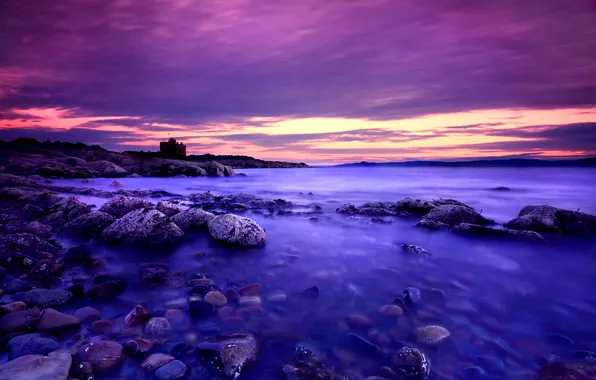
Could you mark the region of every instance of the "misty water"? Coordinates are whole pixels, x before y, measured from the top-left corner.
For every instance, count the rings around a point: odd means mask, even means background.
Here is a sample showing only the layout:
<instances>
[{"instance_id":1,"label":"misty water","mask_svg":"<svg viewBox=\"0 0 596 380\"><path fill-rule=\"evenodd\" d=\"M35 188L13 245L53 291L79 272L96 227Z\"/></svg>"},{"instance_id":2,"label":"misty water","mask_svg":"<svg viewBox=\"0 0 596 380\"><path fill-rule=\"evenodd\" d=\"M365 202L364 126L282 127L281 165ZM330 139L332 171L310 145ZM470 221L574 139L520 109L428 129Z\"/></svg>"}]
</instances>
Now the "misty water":
<instances>
[{"instance_id":1,"label":"misty water","mask_svg":"<svg viewBox=\"0 0 596 380\"><path fill-rule=\"evenodd\" d=\"M452 333L449 343L425 349L433 366L430 379L526 379L539 368L542 358L553 353L569 359L596 350L596 240L548 236L545 244L460 237L445 231L429 232L413 228L418 219L384 217L385 224L334 212L342 203L360 204L371 201L396 201L408 196L421 199L454 198L467 204L501 224L513 218L525 204L544 204L596 214L596 169L511 168L350 168L274 169L237 170L248 175L225 178L122 178L124 189L159 189L183 196L206 190L221 195L245 193L268 199L282 198L311 210L313 203L323 207L316 222L306 215L265 216L248 212L241 214L257 221L267 232L267 243L262 248L232 249L211 242L206 232L186 236L183 243L170 250L148 248L138 251L115 248L97 248L115 274L126 278L129 286L118 302L101 305L106 317L124 315L139 302L155 310L164 310L167 301L187 296L188 290L141 290L138 277L138 264L149 261L166 263L173 269L205 274L222 287L261 283L264 314L246 317L241 325L225 326L217 319L196 321L188 318L174 328L173 342L203 338L221 332L243 330L254 332L263 342L259 363L246 374L248 379L279 379L281 365L291 361L297 341L313 342L327 352L329 366L368 376L377 375L392 353L404 345L415 345L412 334L415 326L442 325ZM382 347L381 355L368 355L345 343L346 317L353 313L371 318L373 326L351 327L352 331ZM423 290L422 303L396 320L379 315L379 307L393 302L409 286ZM57 185L110 189L111 179L92 179L90 183L74 180L53 181ZM425 247L433 256L423 260L403 254L399 245L407 243ZM317 284L321 297L308 301L294 295ZM265 299L278 291L290 295L286 304L271 304ZM122 375L132 378L144 378L133 366L125 366ZM99 206L108 199L81 196L81 201ZM511 187L511 191L499 192L488 190L497 186ZM68 247L79 242L65 240L61 242ZM195 366L193 376L200 378Z\"/></svg>"}]
</instances>

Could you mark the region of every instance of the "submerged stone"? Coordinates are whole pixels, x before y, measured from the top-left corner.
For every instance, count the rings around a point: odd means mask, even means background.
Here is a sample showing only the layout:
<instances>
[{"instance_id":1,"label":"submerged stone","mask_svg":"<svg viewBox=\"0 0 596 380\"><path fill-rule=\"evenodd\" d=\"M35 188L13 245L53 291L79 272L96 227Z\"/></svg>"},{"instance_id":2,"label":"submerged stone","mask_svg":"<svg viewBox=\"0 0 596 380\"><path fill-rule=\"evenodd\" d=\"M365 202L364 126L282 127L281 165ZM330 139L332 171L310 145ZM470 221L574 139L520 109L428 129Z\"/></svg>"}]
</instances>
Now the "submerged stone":
<instances>
[{"instance_id":1,"label":"submerged stone","mask_svg":"<svg viewBox=\"0 0 596 380\"><path fill-rule=\"evenodd\" d=\"M234 333L230 334L220 335L208 339L198 345L197 351L199 362L210 367L212 371L218 375L233 379L238 378L249 364L255 361L258 353L258 344L256 339L252 334L246 333Z\"/></svg>"},{"instance_id":2,"label":"submerged stone","mask_svg":"<svg viewBox=\"0 0 596 380\"><path fill-rule=\"evenodd\" d=\"M424 380L430 375L430 362L424 353L415 348L408 347L404 347L396 352L392 359L392 366L397 374L413 380Z\"/></svg>"}]
</instances>

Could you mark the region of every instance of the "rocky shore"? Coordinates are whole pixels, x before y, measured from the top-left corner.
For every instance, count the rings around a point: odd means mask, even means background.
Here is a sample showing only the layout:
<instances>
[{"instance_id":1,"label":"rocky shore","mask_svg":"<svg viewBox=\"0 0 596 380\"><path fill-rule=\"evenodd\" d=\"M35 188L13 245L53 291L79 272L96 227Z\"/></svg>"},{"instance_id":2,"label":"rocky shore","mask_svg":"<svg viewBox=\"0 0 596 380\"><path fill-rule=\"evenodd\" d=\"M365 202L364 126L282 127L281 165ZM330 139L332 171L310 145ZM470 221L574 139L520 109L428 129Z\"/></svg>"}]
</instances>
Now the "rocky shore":
<instances>
[{"instance_id":1,"label":"rocky shore","mask_svg":"<svg viewBox=\"0 0 596 380\"><path fill-rule=\"evenodd\" d=\"M0 379L31 379L154 378L160 380L185 379L250 379L255 368L274 365L273 378L293 380L330 379L504 379L503 362L515 357L513 351L490 340L495 356L474 359L484 367L469 365L449 375L433 369L432 356L439 352L460 352L450 327L435 323L423 323L425 313L436 313L445 302L444 289L408 287L397 297L387 298L373 315L356 309L332 326L342 334L334 350L298 333L289 316L293 304L308 305L321 297L318 285L298 290L295 294L273 291L264 283L235 284L217 282L207 273L174 270L167 263L144 262L133 275L114 274L109 261L94 254L99 247L132 247L145 251L170 247L192 237L207 235L215 244L242 251L267 244L267 232L249 217L250 213L269 217L294 215L316 220L325 216L325 211L318 203L295 204L282 199L263 199L250 194L218 195L208 192L194 193L187 197L158 191L116 190L111 192L91 189L61 187L30 178L0 174L0 349L8 354L0 367ZM547 206L529 206L522 209L517 217L500 227L469 206L453 199L421 200L407 198L394 203L374 202L360 206L344 205L336 213L377 218L416 218L418 227L433 230L445 230L474 237L542 241L554 235L593 235L596 231L596 216ZM550 359L537 374L520 374L516 379L592 379L596 370L589 351L573 364ZM169 296L159 305L124 302L122 298L125 293L146 294L153 291ZM402 244L404 254L432 261L432 253L416 245ZM108 200L97 209L66 193L103 197ZM263 351L271 352L281 342L294 346L292 351L268 360ZM353 369L352 361L365 363L366 375ZM383 332L384 325L397 328L393 339ZM62 238L74 239L77 245L62 246Z\"/></svg>"}]
</instances>

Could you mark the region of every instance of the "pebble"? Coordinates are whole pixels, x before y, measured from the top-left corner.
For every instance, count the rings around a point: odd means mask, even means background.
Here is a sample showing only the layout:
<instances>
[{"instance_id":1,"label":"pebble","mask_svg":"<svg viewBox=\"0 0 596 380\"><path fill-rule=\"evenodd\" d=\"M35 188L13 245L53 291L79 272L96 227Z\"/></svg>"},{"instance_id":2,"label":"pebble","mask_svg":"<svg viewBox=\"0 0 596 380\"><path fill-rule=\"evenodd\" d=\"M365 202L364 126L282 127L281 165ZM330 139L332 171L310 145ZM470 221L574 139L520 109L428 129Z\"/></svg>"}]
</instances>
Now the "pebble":
<instances>
[{"instance_id":1,"label":"pebble","mask_svg":"<svg viewBox=\"0 0 596 380\"><path fill-rule=\"evenodd\" d=\"M402 347L393 357L391 362L393 368L398 375L401 375L410 379L424 380L430 375L430 362L424 353L415 348L407 347Z\"/></svg>"},{"instance_id":2,"label":"pebble","mask_svg":"<svg viewBox=\"0 0 596 380\"><path fill-rule=\"evenodd\" d=\"M403 315L403 310L401 307L391 304L393 305L386 305L382 306L379 310L380 314L387 317L397 317Z\"/></svg>"},{"instance_id":3,"label":"pebble","mask_svg":"<svg viewBox=\"0 0 596 380\"><path fill-rule=\"evenodd\" d=\"M271 294L267 299L268 302L275 303L283 303L287 301L287 295L283 293L273 293L275 294Z\"/></svg>"},{"instance_id":4,"label":"pebble","mask_svg":"<svg viewBox=\"0 0 596 380\"><path fill-rule=\"evenodd\" d=\"M145 331L148 336L153 339L160 342L164 342L168 340L171 332L171 326L169 322L166 318L160 317L150 318L145 327Z\"/></svg>"},{"instance_id":5,"label":"pebble","mask_svg":"<svg viewBox=\"0 0 596 380\"><path fill-rule=\"evenodd\" d=\"M260 307L261 303L261 298L258 296L242 296L238 301L239 305L242 307Z\"/></svg>"},{"instance_id":6,"label":"pebble","mask_svg":"<svg viewBox=\"0 0 596 380\"><path fill-rule=\"evenodd\" d=\"M177 309L168 309L165 314L165 317L170 323L175 324L181 323L184 319L184 314L181 310Z\"/></svg>"},{"instance_id":7,"label":"pebble","mask_svg":"<svg viewBox=\"0 0 596 380\"><path fill-rule=\"evenodd\" d=\"M112 341L103 340L89 343L79 348L77 355L80 360L88 362L92 365L94 372L102 373L113 370L119 366L124 358L124 352L122 344Z\"/></svg>"},{"instance_id":8,"label":"pebble","mask_svg":"<svg viewBox=\"0 0 596 380\"><path fill-rule=\"evenodd\" d=\"M177 298L166 303L166 306L169 308L181 309L185 308L188 304L188 300L184 298Z\"/></svg>"},{"instance_id":9,"label":"pebble","mask_svg":"<svg viewBox=\"0 0 596 380\"><path fill-rule=\"evenodd\" d=\"M60 344L55 339L41 334L34 333L32 334L28 334L15 337L10 340L7 345L9 350L11 359L26 355L46 355L60 348Z\"/></svg>"},{"instance_id":10,"label":"pebble","mask_svg":"<svg viewBox=\"0 0 596 380\"><path fill-rule=\"evenodd\" d=\"M109 320L97 320L90 325L89 330L91 333L95 334L99 334L106 335L111 333L113 329L113 322Z\"/></svg>"},{"instance_id":11,"label":"pebble","mask_svg":"<svg viewBox=\"0 0 596 380\"><path fill-rule=\"evenodd\" d=\"M345 319L345 320L348 325L349 326L353 328L367 328L372 326L373 325L372 320L365 316L356 314L351 314L353 315L348 315Z\"/></svg>"},{"instance_id":12,"label":"pebble","mask_svg":"<svg viewBox=\"0 0 596 380\"><path fill-rule=\"evenodd\" d=\"M171 380L180 379L184 377L188 369L186 365L182 362L178 360L174 360L158 368L155 372L155 378L158 380Z\"/></svg>"},{"instance_id":13,"label":"pebble","mask_svg":"<svg viewBox=\"0 0 596 380\"><path fill-rule=\"evenodd\" d=\"M404 290L403 295L403 299L407 307L410 308L417 304L421 301L421 293L419 289L411 287L409 287Z\"/></svg>"},{"instance_id":14,"label":"pebble","mask_svg":"<svg viewBox=\"0 0 596 380\"><path fill-rule=\"evenodd\" d=\"M27 309L27 305L24 302L20 301L16 301L0 306L0 316L4 316L5 315L16 311L25 310Z\"/></svg>"},{"instance_id":15,"label":"pebble","mask_svg":"<svg viewBox=\"0 0 596 380\"><path fill-rule=\"evenodd\" d=\"M81 321L77 318L73 316L59 312L50 308L46 308L41 314L37 327L39 331L44 332L61 333L74 330L79 328Z\"/></svg>"},{"instance_id":16,"label":"pebble","mask_svg":"<svg viewBox=\"0 0 596 380\"><path fill-rule=\"evenodd\" d=\"M101 313L98 309L88 306L82 308L77 310L74 314L74 316L81 320L82 323L91 323L100 319L101 315Z\"/></svg>"},{"instance_id":17,"label":"pebble","mask_svg":"<svg viewBox=\"0 0 596 380\"><path fill-rule=\"evenodd\" d=\"M205 295L204 300L206 302L212 305L217 306L222 306L226 305L228 301L225 295L217 291L210 291Z\"/></svg>"},{"instance_id":18,"label":"pebble","mask_svg":"<svg viewBox=\"0 0 596 380\"><path fill-rule=\"evenodd\" d=\"M419 344L430 345L436 345L440 343L446 339L450 336L450 332L443 327L435 325L428 326L420 327L415 330L415 336L416 340Z\"/></svg>"},{"instance_id":19,"label":"pebble","mask_svg":"<svg viewBox=\"0 0 596 380\"><path fill-rule=\"evenodd\" d=\"M260 296L261 294L262 288L261 290L261 285L257 283L256 283L244 287L238 290L241 296Z\"/></svg>"},{"instance_id":20,"label":"pebble","mask_svg":"<svg viewBox=\"0 0 596 380\"><path fill-rule=\"evenodd\" d=\"M151 371L156 369L173 361L174 357L166 354L160 353L156 353L151 355L146 359L142 362L141 367L145 370Z\"/></svg>"},{"instance_id":21,"label":"pebble","mask_svg":"<svg viewBox=\"0 0 596 380\"><path fill-rule=\"evenodd\" d=\"M130 311L126 317L125 316L124 323L125 327L132 327L141 325L145 323L149 316L149 312L144 306L140 305L136 305L134 309Z\"/></svg>"}]
</instances>

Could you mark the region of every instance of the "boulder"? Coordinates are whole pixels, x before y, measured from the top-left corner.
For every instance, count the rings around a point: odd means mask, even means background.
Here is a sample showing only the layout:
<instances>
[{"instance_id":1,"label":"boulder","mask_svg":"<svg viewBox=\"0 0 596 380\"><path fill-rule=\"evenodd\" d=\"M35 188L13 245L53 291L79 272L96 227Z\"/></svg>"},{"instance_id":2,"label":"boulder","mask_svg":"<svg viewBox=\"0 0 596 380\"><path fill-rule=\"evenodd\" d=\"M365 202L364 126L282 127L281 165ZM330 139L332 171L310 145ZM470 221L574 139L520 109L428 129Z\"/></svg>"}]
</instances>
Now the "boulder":
<instances>
[{"instance_id":1,"label":"boulder","mask_svg":"<svg viewBox=\"0 0 596 380\"><path fill-rule=\"evenodd\" d=\"M435 206L434 204L428 201L417 199L407 197L397 202L395 206L397 210L406 211L416 215L422 215L427 213L431 211Z\"/></svg>"},{"instance_id":2,"label":"boulder","mask_svg":"<svg viewBox=\"0 0 596 380\"><path fill-rule=\"evenodd\" d=\"M46 241L30 233L16 233L14 234L0 234L0 250L4 249L27 255L36 255L41 252L56 253L61 249L60 245L53 241Z\"/></svg>"},{"instance_id":3,"label":"boulder","mask_svg":"<svg viewBox=\"0 0 596 380\"><path fill-rule=\"evenodd\" d=\"M48 222L56 224L64 224L78 217L91 211L89 207L84 203L80 201L74 197L68 197L58 202L52 206L49 210L49 214L46 218Z\"/></svg>"},{"instance_id":4,"label":"boulder","mask_svg":"<svg viewBox=\"0 0 596 380\"><path fill-rule=\"evenodd\" d=\"M425 218L424 218L418 222L415 226L415 227L429 230L430 231L444 230L449 228L449 225L438 221Z\"/></svg>"},{"instance_id":5,"label":"boulder","mask_svg":"<svg viewBox=\"0 0 596 380\"><path fill-rule=\"evenodd\" d=\"M219 241L234 245L253 246L264 244L266 235L264 230L254 221L250 219L232 214L223 214L212 218L208 223L209 232L211 237Z\"/></svg>"},{"instance_id":6,"label":"boulder","mask_svg":"<svg viewBox=\"0 0 596 380\"><path fill-rule=\"evenodd\" d=\"M32 307L36 306L44 308L49 307L56 307L64 305L68 303L71 299L73 294L68 291L57 289L34 289L25 294L24 302L28 305Z\"/></svg>"},{"instance_id":7,"label":"boulder","mask_svg":"<svg viewBox=\"0 0 596 380\"><path fill-rule=\"evenodd\" d=\"M77 353L79 360L90 363L92 365L94 372L101 373L109 372L119 367L124 358L124 350L122 345L113 341L102 340L89 343L80 347Z\"/></svg>"},{"instance_id":8,"label":"boulder","mask_svg":"<svg viewBox=\"0 0 596 380\"><path fill-rule=\"evenodd\" d=\"M546 205L539 205L535 206L527 206L522 209L516 218L506 223L504 227L517 230L527 230L539 232L554 233L559 233L567 235L590 235L596 233L596 216L582 212L560 209Z\"/></svg>"},{"instance_id":9,"label":"boulder","mask_svg":"<svg viewBox=\"0 0 596 380\"><path fill-rule=\"evenodd\" d=\"M108 300L116 297L120 295L125 290L126 284L125 282L121 280L115 279L91 286L87 292L87 297L93 300L100 301Z\"/></svg>"},{"instance_id":10,"label":"boulder","mask_svg":"<svg viewBox=\"0 0 596 380\"><path fill-rule=\"evenodd\" d=\"M121 167L111 162L103 160L99 160L97 161L89 162L88 165L91 168L101 173L101 176L111 178L125 177L130 173Z\"/></svg>"},{"instance_id":11,"label":"boulder","mask_svg":"<svg viewBox=\"0 0 596 380\"><path fill-rule=\"evenodd\" d=\"M21 335L11 339L7 344L11 359L12 359L26 355L48 355L49 353L59 349L60 345L54 338L36 333L31 334Z\"/></svg>"},{"instance_id":12,"label":"boulder","mask_svg":"<svg viewBox=\"0 0 596 380\"><path fill-rule=\"evenodd\" d=\"M0 333L5 335L9 333L21 331L22 332L26 332L32 330L38 322L40 315L40 309L31 309L29 310L20 310L12 312L0 318Z\"/></svg>"},{"instance_id":13,"label":"boulder","mask_svg":"<svg viewBox=\"0 0 596 380\"><path fill-rule=\"evenodd\" d=\"M406 253L412 255L422 257L430 256L430 253L424 248L416 245L408 244L402 244L401 246L401 250Z\"/></svg>"},{"instance_id":14,"label":"boulder","mask_svg":"<svg viewBox=\"0 0 596 380\"><path fill-rule=\"evenodd\" d=\"M80 327L81 321L77 318L73 316L62 313L50 308L46 308L42 313L38 325L38 330L42 332L53 333L61 333L76 330Z\"/></svg>"},{"instance_id":15,"label":"boulder","mask_svg":"<svg viewBox=\"0 0 596 380\"><path fill-rule=\"evenodd\" d=\"M181 211L177 204L167 201L159 201L156 206L155 208L166 216L171 217L177 214Z\"/></svg>"},{"instance_id":16,"label":"boulder","mask_svg":"<svg viewBox=\"0 0 596 380\"><path fill-rule=\"evenodd\" d=\"M197 352L200 363L207 366L214 372L221 376L235 379L241 376L246 367L251 363L255 361L258 354L258 344L254 335L247 333L233 333L231 334L219 335L209 338L198 345Z\"/></svg>"},{"instance_id":17,"label":"boulder","mask_svg":"<svg viewBox=\"0 0 596 380\"><path fill-rule=\"evenodd\" d=\"M101 239L109 243L114 244L143 245L158 245L171 243L184 235L183 231L164 214L154 209L143 209L130 212L118 219L108 227L101 233Z\"/></svg>"},{"instance_id":18,"label":"boulder","mask_svg":"<svg viewBox=\"0 0 596 380\"><path fill-rule=\"evenodd\" d=\"M197 208L190 208L175 215L171 217L171 220L179 227L184 231L202 229L206 229L209 221L215 217L212 213L207 212Z\"/></svg>"},{"instance_id":19,"label":"boulder","mask_svg":"<svg viewBox=\"0 0 596 380\"><path fill-rule=\"evenodd\" d=\"M86 306L82 308L77 310L74 314L75 317L79 319L83 323L90 323L100 319L101 318L101 314L100 310L97 309L89 306Z\"/></svg>"},{"instance_id":20,"label":"boulder","mask_svg":"<svg viewBox=\"0 0 596 380\"><path fill-rule=\"evenodd\" d=\"M80 237L89 238L99 235L102 231L115 221L115 218L110 214L100 211L91 211L72 220L62 227L61 232L68 235Z\"/></svg>"},{"instance_id":21,"label":"boulder","mask_svg":"<svg viewBox=\"0 0 596 380\"><path fill-rule=\"evenodd\" d=\"M152 203L143 199L136 198L123 196L118 196L111 199L104 204L99 210L106 213L118 218L123 216L128 213L132 211L149 207L153 207Z\"/></svg>"},{"instance_id":22,"label":"boulder","mask_svg":"<svg viewBox=\"0 0 596 380\"><path fill-rule=\"evenodd\" d=\"M505 238L528 241L543 242L544 238L538 233L533 231L502 229L488 227L475 224L465 223L459 223L451 228L450 231L461 235L474 237L489 238Z\"/></svg>"},{"instance_id":23,"label":"boulder","mask_svg":"<svg viewBox=\"0 0 596 380\"><path fill-rule=\"evenodd\" d=\"M46 279L51 276L58 273L61 268L61 265L49 259L43 259L45 260L40 260L34 264L32 268L27 272L27 278L32 281Z\"/></svg>"},{"instance_id":24,"label":"boulder","mask_svg":"<svg viewBox=\"0 0 596 380\"><path fill-rule=\"evenodd\" d=\"M47 356L39 355L27 355L19 357L0 366L0 380L67 380L72 363L72 358L70 354L61 352L50 352Z\"/></svg>"},{"instance_id":25,"label":"boulder","mask_svg":"<svg viewBox=\"0 0 596 380\"><path fill-rule=\"evenodd\" d=\"M473 209L467 206L455 205L441 205L433 208L424 218L447 224L451 226L460 223L468 223L482 225L494 224L494 222L485 218Z\"/></svg>"}]
</instances>

